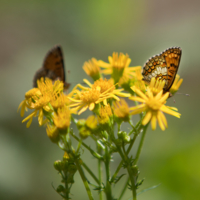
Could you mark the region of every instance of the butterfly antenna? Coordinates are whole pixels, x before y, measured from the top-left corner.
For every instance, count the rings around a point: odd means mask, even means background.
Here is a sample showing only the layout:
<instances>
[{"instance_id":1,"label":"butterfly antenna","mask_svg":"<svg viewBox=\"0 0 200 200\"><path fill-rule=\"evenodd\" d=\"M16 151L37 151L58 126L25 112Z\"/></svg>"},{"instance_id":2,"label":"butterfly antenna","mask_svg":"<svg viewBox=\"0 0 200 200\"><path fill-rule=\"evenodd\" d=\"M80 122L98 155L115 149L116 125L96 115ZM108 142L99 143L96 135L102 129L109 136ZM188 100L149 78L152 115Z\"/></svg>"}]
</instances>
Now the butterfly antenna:
<instances>
[{"instance_id":1,"label":"butterfly antenna","mask_svg":"<svg viewBox=\"0 0 200 200\"><path fill-rule=\"evenodd\" d=\"M67 70L67 79L65 80L69 80L70 70Z\"/></svg>"},{"instance_id":2,"label":"butterfly antenna","mask_svg":"<svg viewBox=\"0 0 200 200\"><path fill-rule=\"evenodd\" d=\"M186 96L190 96L190 94L178 93L178 92L175 94L185 95Z\"/></svg>"}]
</instances>

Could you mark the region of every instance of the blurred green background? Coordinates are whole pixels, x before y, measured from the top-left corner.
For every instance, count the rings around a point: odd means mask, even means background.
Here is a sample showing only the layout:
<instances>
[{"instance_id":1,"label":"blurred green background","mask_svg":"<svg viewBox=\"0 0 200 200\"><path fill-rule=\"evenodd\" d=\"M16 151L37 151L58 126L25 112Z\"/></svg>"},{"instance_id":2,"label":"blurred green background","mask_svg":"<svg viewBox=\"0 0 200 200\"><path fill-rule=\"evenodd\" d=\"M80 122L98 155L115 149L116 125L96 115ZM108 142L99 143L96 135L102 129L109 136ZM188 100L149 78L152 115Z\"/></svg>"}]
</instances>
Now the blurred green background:
<instances>
[{"instance_id":1,"label":"blurred green background","mask_svg":"<svg viewBox=\"0 0 200 200\"><path fill-rule=\"evenodd\" d=\"M53 189L51 185L58 186L60 178L52 166L55 160L62 159L63 153L57 146L50 141L46 135L45 129L38 126L37 119L33 120L32 126L28 130L25 125L21 123L22 119L17 111L19 103L24 99L24 95L32 86L32 79L35 71L41 67L46 52L56 44L63 46L66 69L70 71L67 75L72 87L87 77L82 68L83 63L92 57L106 61L108 56L114 51L128 53L132 61L131 66L143 65L149 57L159 53L170 46L180 46L183 50L181 62L178 72L184 80L180 89L181 93L190 93L189 97L177 94L168 101L168 105L177 107L182 115L180 119L171 116L167 116L169 128L163 133L159 128L154 132L149 129L139 162L140 175L139 179L146 178L139 191L160 183L160 187L137 196L139 200L177 200L200 199L200 147L199 108L200 97L199 88L200 58L199 54L200 42L200 0L194 0L142 0L138 1L134 0L103 0L99 1L39 0L32 1L22 0L11 0L7 1L1 0L0 5L0 100L0 199L30 200L41 199L55 200L61 198ZM75 175L76 183L72 190L72 199L88 199L78 173ZM113 190L116 198L122 186L119 182ZM92 157L84 151L84 158L86 162L91 162ZM124 200L132 196L129 190L124 197ZM94 191L96 200L98 193ZM114 169L117 165L112 163ZM118 157L113 158L118 162Z\"/></svg>"}]
</instances>

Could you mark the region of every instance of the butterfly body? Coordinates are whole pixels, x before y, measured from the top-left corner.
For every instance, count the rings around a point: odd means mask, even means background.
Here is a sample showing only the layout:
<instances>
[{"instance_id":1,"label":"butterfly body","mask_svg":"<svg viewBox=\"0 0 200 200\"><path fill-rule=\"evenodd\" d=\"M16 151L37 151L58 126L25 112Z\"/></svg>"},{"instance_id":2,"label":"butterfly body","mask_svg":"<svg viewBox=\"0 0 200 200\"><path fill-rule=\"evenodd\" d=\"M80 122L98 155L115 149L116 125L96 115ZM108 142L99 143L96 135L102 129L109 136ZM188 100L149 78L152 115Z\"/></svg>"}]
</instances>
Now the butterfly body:
<instances>
[{"instance_id":1,"label":"butterfly body","mask_svg":"<svg viewBox=\"0 0 200 200\"><path fill-rule=\"evenodd\" d=\"M50 50L47 54L44 60L44 62L42 68L39 69L36 73L33 80L33 87L37 87L37 80L41 78L42 77L47 77L53 80L53 81L58 80L63 81L65 89L69 88L70 84L65 82L65 73L64 66L63 55L62 50L60 46L56 46Z\"/></svg>"},{"instance_id":2,"label":"butterfly body","mask_svg":"<svg viewBox=\"0 0 200 200\"><path fill-rule=\"evenodd\" d=\"M155 77L156 79L163 80L165 81L165 85L163 89L164 93L168 92L170 89L173 83L177 73L181 57L182 51L180 47L172 47L170 48L169 48L159 54L152 57L145 63L143 69L142 74L144 78L143 79L145 82L149 84L151 80L151 78Z\"/></svg>"}]
</instances>

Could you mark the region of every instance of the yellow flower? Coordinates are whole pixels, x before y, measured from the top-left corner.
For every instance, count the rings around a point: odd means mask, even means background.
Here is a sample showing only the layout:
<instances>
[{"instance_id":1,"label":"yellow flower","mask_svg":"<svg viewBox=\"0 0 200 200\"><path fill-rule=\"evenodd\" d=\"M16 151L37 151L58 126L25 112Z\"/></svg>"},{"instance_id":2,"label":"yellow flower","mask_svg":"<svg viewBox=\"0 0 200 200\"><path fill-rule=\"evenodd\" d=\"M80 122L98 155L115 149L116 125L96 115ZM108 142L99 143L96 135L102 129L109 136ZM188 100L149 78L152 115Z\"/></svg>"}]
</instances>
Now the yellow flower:
<instances>
[{"instance_id":1,"label":"yellow flower","mask_svg":"<svg viewBox=\"0 0 200 200\"><path fill-rule=\"evenodd\" d=\"M106 106L101 106L98 118L99 123L102 124L109 123L110 121L110 117L113 115L112 112L110 105L109 104Z\"/></svg>"},{"instance_id":2,"label":"yellow flower","mask_svg":"<svg viewBox=\"0 0 200 200\"><path fill-rule=\"evenodd\" d=\"M104 102L105 102L105 106L106 104L107 106L106 99L111 98L113 98L118 101L120 100L118 96L123 97L129 97L130 95L131 94L123 93L122 94L123 89L116 89L114 84L111 78L110 80L100 78L99 80L95 81L93 85L90 84L89 81L85 80L86 83L93 88L100 88L100 92L102 95L107 97Z\"/></svg>"},{"instance_id":3,"label":"yellow flower","mask_svg":"<svg viewBox=\"0 0 200 200\"><path fill-rule=\"evenodd\" d=\"M53 96L56 94L63 92L64 88L64 83L62 81L58 80L54 81L54 82L50 79L46 77L44 80L43 76L40 80L37 80L38 89L41 91L42 95L46 95Z\"/></svg>"},{"instance_id":4,"label":"yellow flower","mask_svg":"<svg viewBox=\"0 0 200 200\"><path fill-rule=\"evenodd\" d=\"M47 128L46 129L47 135L53 142L57 142L57 137L58 139L59 132L56 126L52 125L54 126L47 124Z\"/></svg>"},{"instance_id":5,"label":"yellow flower","mask_svg":"<svg viewBox=\"0 0 200 200\"><path fill-rule=\"evenodd\" d=\"M162 89L163 91L163 89L165 85L165 81L163 80L161 80L157 79L157 81L155 77L153 77L152 79L151 77L150 85L148 86L153 93L155 95L157 95Z\"/></svg>"},{"instance_id":6,"label":"yellow flower","mask_svg":"<svg viewBox=\"0 0 200 200\"><path fill-rule=\"evenodd\" d=\"M56 112L53 119L55 126L59 129L67 129L70 125L71 114L69 108L66 106L60 108L58 108L57 113L56 115Z\"/></svg>"},{"instance_id":7,"label":"yellow flower","mask_svg":"<svg viewBox=\"0 0 200 200\"><path fill-rule=\"evenodd\" d=\"M27 108L31 109L35 109L32 113L23 120L22 123L28 120L27 127L31 125L33 117L36 117L38 112L39 113L38 118L39 125L43 125L47 121L43 121L44 112L42 111L44 110L47 112L52 112L53 108L50 103L54 104L56 106L55 107L61 104L63 102L62 101L54 97L60 97L61 99L61 92L63 92L63 82L62 82L58 80L53 83L51 79L45 78L45 81L43 77L41 79L37 81L38 88L34 88L25 93L25 100L21 102L18 109L21 107L21 116L23 116L24 112Z\"/></svg>"},{"instance_id":8,"label":"yellow flower","mask_svg":"<svg viewBox=\"0 0 200 200\"><path fill-rule=\"evenodd\" d=\"M35 111L34 111L22 121L22 123L28 120L29 120L27 124L27 128L30 127L30 126L32 122L33 117L36 117L38 112L39 112L38 119L39 124L40 126L44 124L43 117L44 116L43 109L48 112L51 112L52 110L49 104L49 100L50 100L48 96L42 96L42 97L36 100L37 99L35 99L27 104L27 101L25 99L23 103L22 102L22 107L24 110L23 106L24 107L31 109L35 109ZM26 105L23 104L25 104L26 102Z\"/></svg>"},{"instance_id":9,"label":"yellow flower","mask_svg":"<svg viewBox=\"0 0 200 200\"><path fill-rule=\"evenodd\" d=\"M74 112L79 110L78 114L80 115L81 113L85 111L89 108L89 110L93 110L95 107L95 105L104 100L102 98L100 95L100 93L99 89L89 89L86 91L80 91L82 92L77 91L77 94L79 98L74 99L69 97L72 103L68 106L73 109L70 109Z\"/></svg>"},{"instance_id":10,"label":"yellow flower","mask_svg":"<svg viewBox=\"0 0 200 200\"><path fill-rule=\"evenodd\" d=\"M129 113L130 115L129 111L129 107L125 100L124 99L120 99L120 101L116 102L113 103L113 105L114 115L118 118L122 119L124 121L128 121L129 119Z\"/></svg>"},{"instance_id":11,"label":"yellow flower","mask_svg":"<svg viewBox=\"0 0 200 200\"><path fill-rule=\"evenodd\" d=\"M102 73L107 74L111 74L115 71L117 71L122 74L124 69L124 68L128 67L131 61L131 60L128 55L129 54L123 55L125 54L121 53L118 55L118 53L113 52L112 58L110 55L108 58L109 63L107 63L101 60L99 62L100 67L105 68L105 70L102 70Z\"/></svg>"},{"instance_id":12,"label":"yellow flower","mask_svg":"<svg viewBox=\"0 0 200 200\"><path fill-rule=\"evenodd\" d=\"M101 77L100 70L98 63L98 61L94 58L93 58L87 62L85 62L83 68L87 75L88 75L94 79L92 80L96 80L100 78Z\"/></svg>"},{"instance_id":13,"label":"yellow flower","mask_svg":"<svg viewBox=\"0 0 200 200\"><path fill-rule=\"evenodd\" d=\"M158 120L158 123L161 129L164 130L167 126L167 121L164 114L162 113L164 112L168 114L172 115L178 118L180 118L181 113L175 112L178 110L177 109L173 107L169 107L165 105L166 101L169 95L169 92L168 92L163 95L163 90L162 90L155 96L154 96L152 91L148 88L146 94L137 89L135 89L135 91L139 97L130 97L131 100L140 102L143 103L139 105L131 108L129 109L132 110L131 114L138 114L142 112L146 111L146 114L143 120L142 119L142 124L145 125L151 120L151 125L153 130L157 129L156 128L156 123Z\"/></svg>"},{"instance_id":14,"label":"yellow flower","mask_svg":"<svg viewBox=\"0 0 200 200\"><path fill-rule=\"evenodd\" d=\"M96 129L97 127L98 121L97 123L97 118L93 115L92 115L88 117L86 121L86 126L91 129Z\"/></svg>"},{"instance_id":15,"label":"yellow flower","mask_svg":"<svg viewBox=\"0 0 200 200\"><path fill-rule=\"evenodd\" d=\"M99 66L103 68L105 68L105 70L102 70L102 73L106 74L110 74L115 81L115 83L117 83L123 75L131 75L133 71L137 70L138 69L142 67L138 66L140 67L129 67L131 60L128 55L129 54L124 55L126 54L120 53L118 56L118 53L113 52L113 56L112 57L110 56L108 57L109 63L107 63L103 61L100 60L99 62Z\"/></svg>"},{"instance_id":16,"label":"yellow flower","mask_svg":"<svg viewBox=\"0 0 200 200\"><path fill-rule=\"evenodd\" d=\"M27 100L34 97L38 97L42 96L42 95L41 91L37 88L32 88L32 89L25 93L25 97Z\"/></svg>"},{"instance_id":17,"label":"yellow flower","mask_svg":"<svg viewBox=\"0 0 200 200\"><path fill-rule=\"evenodd\" d=\"M80 114L85 111L89 108L90 111L94 110L95 106L96 105L103 101L104 105L107 105L107 99L112 98L116 99L114 100L119 100L119 97L117 96L125 97L129 97L130 95L131 94L122 93L123 89L115 89L115 86L111 80L104 80L100 78L99 80L95 81L93 85L87 80L85 78L84 81L90 88L84 87L79 84L77 87L79 87L83 90L82 91L78 91L77 89L76 93L78 96L78 98L72 98L68 97L72 102L76 102L69 105L72 108L71 111L77 111L79 110L78 114Z\"/></svg>"},{"instance_id":18,"label":"yellow flower","mask_svg":"<svg viewBox=\"0 0 200 200\"><path fill-rule=\"evenodd\" d=\"M21 107L21 111L20 113L22 118L24 115L25 109L26 111L28 107L29 109L30 104L34 101L35 98L38 98L42 95L39 89L38 88L34 88L25 93L25 100L23 100L20 104L18 108L18 111Z\"/></svg>"},{"instance_id":19,"label":"yellow flower","mask_svg":"<svg viewBox=\"0 0 200 200\"><path fill-rule=\"evenodd\" d=\"M69 103L69 101L68 96L63 93L59 94L58 94L54 96L53 95L51 102L50 102L52 107L56 109L60 107L64 107L62 106L70 104Z\"/></svg>"},{"instance_id":20,"label":"yellow flower","mask_svg":"<svg viewBox=\"0 0 200 200\"><path fill-rule=\"evenodd\" d=\"M177 74L173 84L171 88L170 89L170 93L173 95L177 92L183 81L184 80L179 78L181 77Z\"/></svg>"}]
</instances>

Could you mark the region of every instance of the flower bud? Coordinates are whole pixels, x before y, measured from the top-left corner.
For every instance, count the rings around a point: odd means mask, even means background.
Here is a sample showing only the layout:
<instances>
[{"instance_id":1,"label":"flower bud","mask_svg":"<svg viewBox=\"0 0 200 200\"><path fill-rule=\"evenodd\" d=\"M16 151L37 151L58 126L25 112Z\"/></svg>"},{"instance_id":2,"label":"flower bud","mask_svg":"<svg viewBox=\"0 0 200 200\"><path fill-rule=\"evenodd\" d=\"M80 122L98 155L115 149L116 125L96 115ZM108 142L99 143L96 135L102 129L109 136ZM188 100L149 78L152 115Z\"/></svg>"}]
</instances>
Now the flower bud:
<instances>
[{"instance_id":1,"label":"flower bud","mask_svg":"<svg viewBox=\"0 0 200 200\"><path fill-rule=\"evenodd\" d=\"M56 190L59 194L60 193L64 191L65 189L63 185L59 185Z\"/></svg>"},{"instance_id":2,"label":"flower bud","mask_svg":"<svg viewBox=\"0 0 200 200\"><path fill-rule=\"evenodd\" d=\"M92 133L84 127L83 127L79 130L79 134L82 139L85 139Z\"/></svg>"},{"instance_id":3,"label":"flower bud","mask_svg":"<svg viewBox=\"0 0 200 200\"><path fill-rule=\"evenodd\" d=\"M58 160L54 162L54 168L58 171L62 171L63 167L63 162L60 160Z\"/></svg>"},{"instance_id":4,"label":"flower bud","mask_svg":"<svg viewBox=\"0 0 200 200\"><path fill-rule=\"evenodd\" d=\"M119 131L118 134L118 138L122 140L122 141L127 143L130 142L130 137L127 133L123 131Z\"/></svg>"}]
</instances>

